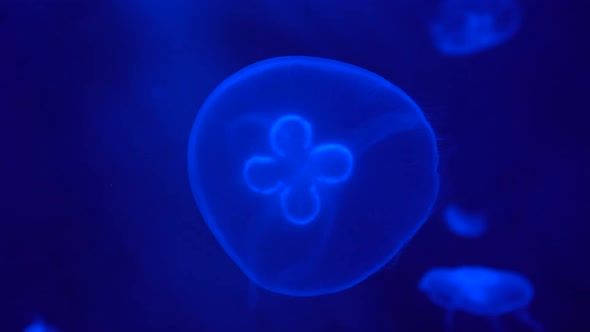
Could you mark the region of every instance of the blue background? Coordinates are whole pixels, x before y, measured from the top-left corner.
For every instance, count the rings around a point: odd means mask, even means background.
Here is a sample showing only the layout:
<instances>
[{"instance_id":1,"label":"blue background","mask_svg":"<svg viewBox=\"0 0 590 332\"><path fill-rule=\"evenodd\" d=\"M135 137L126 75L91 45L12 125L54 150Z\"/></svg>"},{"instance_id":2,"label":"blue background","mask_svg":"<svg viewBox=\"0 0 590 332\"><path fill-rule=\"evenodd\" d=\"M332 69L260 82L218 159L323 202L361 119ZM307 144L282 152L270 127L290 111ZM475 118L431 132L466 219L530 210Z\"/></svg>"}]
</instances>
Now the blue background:
<instances>
[{"instance_id":1,"label":"blue background","mask_svg":"<svg viewBox=\"0 0 590 332\"><path fill-rule=\"evenodd\" d=\"M21 331L38 313L63 331L253 331L256 325L259 331L442 331L443 313L415 288L420 277L431 267L479 264L520 271L529 277L538 291L529 311L550 331L576 331L589 326L590 286L588 203L587 83L589 50L584 3L557 0L521 1L524 17L520 31L508 43L470 57L446 57L436 53L424 24L433 13L437 1L382 0L300 1L290 4L272 0L166 1L34 1L0 0L0 133L1 161L0 278L0 330ZM348 62L376 72L402 88L422 107L439 137L442 188L435 213L403 251L395 267L381 271L353 289L337 294L312 298L289 298L258 290L254 307L247 280L210 235L191 196L186 171L186 149L191 125L204 98L227 76L253 62L281 55L310 55ZM442 223L440 210L450 202L489 214L490 231L480 239L461 239L451 234ZM459 314L455 331L486 331L490 326L482 319ZM514 320L505 321L510 331L525 330Z\"/></svg>"}]
</instances>

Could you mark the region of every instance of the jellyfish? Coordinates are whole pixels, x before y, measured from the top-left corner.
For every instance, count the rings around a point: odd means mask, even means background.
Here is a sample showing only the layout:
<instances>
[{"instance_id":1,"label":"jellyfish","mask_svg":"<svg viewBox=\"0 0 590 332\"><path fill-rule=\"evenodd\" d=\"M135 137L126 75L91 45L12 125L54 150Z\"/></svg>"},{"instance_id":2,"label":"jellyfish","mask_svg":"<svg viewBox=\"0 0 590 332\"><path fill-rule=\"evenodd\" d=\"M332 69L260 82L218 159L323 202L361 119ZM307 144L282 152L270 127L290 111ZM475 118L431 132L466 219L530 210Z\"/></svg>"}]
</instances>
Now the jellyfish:
<instances>
[{"instance_id":1,"label":"jellyfish","mask_svg":"<svg viewBox=\"0 0 590 332\"><path fill-rule=\"evenodd\" d=\"M202 217L226 253L249 279L262 289L291 296L311 296L337 292L356 285L384 266L418 230L428 217L438 193L438 154L434 132L421 110L402 90L378 75L353 65L327 59L301 56L289 56L265 60L246 67L225 80L207 98L197 115L190 136L188 150L188 172L191 190Z\"/></svg>"},{"instance_id":2,"label":"jellyfish","mask_svg":"<svg viewBox=\"0 0 590 332\"><path fill-rule=\"evenodd\" d=\"M37 317L34 321L23 330L23 332L59 332L59 330L47 324L39 317Z\"/></svg>"},{"instance_id":3,"label":"jellyfish","mask_svg":"<svg viewBox=\"0 0 590 332\"><path fill-rule=\"evenodd\" d=\"M450 231L456 235L461 237L474 238L481 236L487 231L487 218L481 214L466 211L458 206L453 204L446 206L443 214L445 222Z\"/></svg>"},{"instance_id":4,"label":"jellyfish","mask_svg":"<svg viewBox=\"0 0 590 332\"><path fill-rule=\"evenodd\" d=\"M515 0L443 0L437 16L430 26L431 35L435 46L440 53L453 56L464 56L480 52L497 46L511 39L516 33L521 25L522 15L520 7Z\"/></svg>"},{"instance_id":5,"label":"jellyfish","mask_svg":"<svg viewBox=\"0 0 590 332\"><path fill-rule=\"evenodd\" d=\"M452 331L452 323L456 311L463 311L476 316L482 316L488 318L496 330L501 331L501 323L499 317L511 313L533 331L539 332L543 330L540 324L534 320L526 310L534 296L534 288L529 280L521 274L513 271L500 270L482 266L461 266L456 268L433 268L424 275L418 285L419 290L425 293L433 303L446 309L445 327L447 331Z\"/></svg>"}]
</instances>

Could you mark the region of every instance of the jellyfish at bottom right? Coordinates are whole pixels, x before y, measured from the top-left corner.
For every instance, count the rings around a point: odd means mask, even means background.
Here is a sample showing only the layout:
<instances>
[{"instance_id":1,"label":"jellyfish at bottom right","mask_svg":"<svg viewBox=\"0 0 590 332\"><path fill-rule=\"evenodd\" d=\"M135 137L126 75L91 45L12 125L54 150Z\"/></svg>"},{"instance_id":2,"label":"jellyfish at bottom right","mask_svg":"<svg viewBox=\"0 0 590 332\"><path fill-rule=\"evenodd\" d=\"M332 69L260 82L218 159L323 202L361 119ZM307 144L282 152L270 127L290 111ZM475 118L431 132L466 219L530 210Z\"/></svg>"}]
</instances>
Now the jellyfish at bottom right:
<instances>
[{"instance_id":1,"label":"jellyfish at bottom right","mask_svg":"<svg viewBox=\"0 0 590 332\"><path fill-rule=\"evenodd\" d=\"M473 265L475 266L462 266L454 268L438 267L430 269L421 279L418 286L419 290L426 294L430 301L446 310L445 327L447 332L453 331L453 322L456 311L462 311L475 316L486 318L491 324L495 331L504 331L500 318L501 316L512 315L531 331L540 332L544 330L541 324L533 319L526 309L534 297L534 288L531 282L523 275L517 272Z\"/></svg>"},{"instance_id":2,"label":"jellyfish at bottom right","mask_svg":"<svg viewBox=\"0 0 590 332\"><path fill-rule=\"evenodd\" d=\"M430 25L430 30L434 45L441 54L452 56L466 56L493 48L510 40L520 28L522 17L522 12L516 0L443 0L437 16Z\"/></svg>"}]
</instances>

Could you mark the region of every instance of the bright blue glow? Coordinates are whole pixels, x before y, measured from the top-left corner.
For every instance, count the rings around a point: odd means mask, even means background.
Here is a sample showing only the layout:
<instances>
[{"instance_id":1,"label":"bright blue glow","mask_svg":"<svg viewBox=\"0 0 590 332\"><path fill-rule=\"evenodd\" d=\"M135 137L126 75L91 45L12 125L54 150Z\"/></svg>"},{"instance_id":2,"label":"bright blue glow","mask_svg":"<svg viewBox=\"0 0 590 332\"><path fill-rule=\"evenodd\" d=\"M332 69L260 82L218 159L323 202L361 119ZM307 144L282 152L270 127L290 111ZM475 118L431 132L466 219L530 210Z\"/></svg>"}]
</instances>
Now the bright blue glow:
<instances>
[{"instance_id":1,"label":"bright blue glow","mask_svg":"<svg viewBox=\"0 0 590 332\"><path fill-rule=\"evenodd\" d=\"M515 313L519 318L523 317L530 318L529 322L521 318L524 323L532 327L530 316L523 313L534 297L534 288L529 280L521 274L513 271L500 270L482 266L463 266L455 268L434 268L428 271L419 282L418 288L429 297L432 302L451 312L460 310L475 315L484 316L491 318L510 313Z\"/></svg>"},{"instance_id":2,"label":"bright blue glow","mask_svg":"<svg viewBox=\"0 0 590 332\"><path fill-rule=\"evenodd\" d=\"M431 33L435 46L442 54L459 56L468 55L492 48L506 42L514 36L520 27L522 19L522 13L515 0L443 0L437 17L430 27Z\"/></svg>"},{"instance_id":3,"label":"bright blue glow","mask_svg":"<svg viewBox=\"0 0 590 332\"><path fill-rule=\"evenodd\" d=\"M468 212L456 205L450 204L444 211L444 219L447 226L451 232L458 236L470 238L475 238L481 236L487 231L488 225L487 218L480 214L472 213Z\"/></svg>"},{"instance_id":4,"label":"bright blue glow","mask_svg":"<svg viewBox=\"0 0 590 332\"><path fill-rule=\"evenodd\" d=\"M214 90L199 111L190 136L188 154L188 171L192 192L204 220L228 255L257 286L274 292L296 296L310 296L336 292L354 286L384 266L418 230L427 218L438 193L438 155L435 136L419 107L400 89L376 74L355 66L331 60L308 57L280 57L256 63L229 77Z\"/></svg>"}]
</instances>

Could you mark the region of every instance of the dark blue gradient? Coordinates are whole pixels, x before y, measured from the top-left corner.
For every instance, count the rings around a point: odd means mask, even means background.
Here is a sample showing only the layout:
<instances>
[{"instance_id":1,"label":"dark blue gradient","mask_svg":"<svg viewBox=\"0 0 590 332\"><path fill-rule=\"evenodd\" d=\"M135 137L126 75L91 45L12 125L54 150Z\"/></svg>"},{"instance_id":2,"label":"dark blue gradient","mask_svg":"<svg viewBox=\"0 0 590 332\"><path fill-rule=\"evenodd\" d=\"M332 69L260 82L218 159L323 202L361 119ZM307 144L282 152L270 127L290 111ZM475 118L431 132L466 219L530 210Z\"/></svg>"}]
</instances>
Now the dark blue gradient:
<instances>
[{"instance_id":1,"label":"dark blue gradient","mask_svg":"<svg viewBox=\"0 0 590 332\"><path fill-rule=\"evenodd\" d=\"M495 320L458 311L452 320L453 332L493 331L498 320L506 332L530 331L526 311L548 332L573 331L589 326L590 290L590 235L588 193L590 158L587 115L590 48L587 2L570 0L515 0L522 16L516 33L497 45L459 56L439 52L429 26L440 18L446 0L92 0L1 0L0 5L0 180L0 332L22 332L37 316L63 332L174 331L225 332L443 332L445 311L415 287L423 275L433 267L473 265L496 267L524 274L535 287L535 295L527 309ZM193 195L187 170L188 138L202 105L220 83L243 68L260 61L294 56L330 59L363 68L400 87L417 104L436 135L440 189L429 218L388 263L352 288L319 296L289 296L266 290L250 280L213 234ZM370 191L358 177L386 178L385 166L412 159L413 144L393 139L388 126L408 127L414 118L363 115L369 108L357 112L367 120L342 127L355 105L344 101L357 95L334 90L350 80L321 85L311 79L308 96L331 94L340 108L329 113L284 109L272 115L260 110L237 119L220 114L218 126L228 131L210 133L223 140L210 142L212 147L231 147L227 164L220 164L211 174L227 173L231 191L217 193L216 200L231 214L238 196L268 202L252 207L254 214L271 208L285 226L298 232L322 224L322 212L347 210L333 220L354 228L330 233L338 250L347 250L322 268L335 274L317 274L328 282L316 288L325 291L360 266L378 266L380 259L365 247L382 245L367 230L379 229L383 235L396 234L397 218L366 207L386 203L403 211L417 209L410 196L423 181L376 183ZM270 127L288 114L300 117L311 125L311 139L302 159L287 163L270 145ZM450 204L484 216L489 226L481 236L467 238L448 231L444 211ZM285 267L284 253L251 246L244 245L256 260L246 271L262 272ZM316 183L319 201L306 191L282 210L280 196L297 175ZM273 97L268 87L246 80L262 102ZM365 101L374 100L374 91L361 79L355 82ZM301 132L295 127L281 149L297 148ZM311 240L289 255L321 253ZM276 235L278 245L287 245L293 231ZM298 216L292 220L311 220L300 225L284 218L285 212ZM506 1L481 1L454 3L487 5ZM314 263L303 258L300 270L311 269ZM350 142L336 136L353 130ZM313 219L314 202L320 202L317 216ZM236 213L233 221L251 217Z\"/></svg>"}]
</instances>

